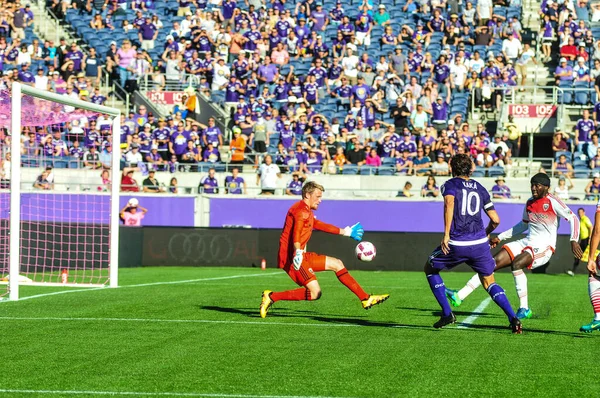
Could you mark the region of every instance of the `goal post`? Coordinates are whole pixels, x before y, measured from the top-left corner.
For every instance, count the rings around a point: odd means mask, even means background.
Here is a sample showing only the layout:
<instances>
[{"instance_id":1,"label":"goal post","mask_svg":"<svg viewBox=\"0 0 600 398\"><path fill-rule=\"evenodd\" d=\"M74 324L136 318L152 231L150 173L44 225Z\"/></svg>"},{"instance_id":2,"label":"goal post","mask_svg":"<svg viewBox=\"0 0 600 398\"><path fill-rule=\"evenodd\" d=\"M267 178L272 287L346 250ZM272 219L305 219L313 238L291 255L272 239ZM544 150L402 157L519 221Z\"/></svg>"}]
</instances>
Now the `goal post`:
<instances>
[{"instance_id":1,"label":"goal post","mask_svg":"<svg viewBox=\"0 0 600 398\"><path fill-rule=\"evenodd\" d=\"M11 116L10 125L11 139L10 196L8 234L8 299L19 300L19 285L81 287L118 286L120 155L120 110L100 105L63 95L37 89L30 86L15 82L11 88ZM89 115L105 114L111 117L112 152L110 173L111 179L109 192L75 192L71 191L30 193L36 197L23 200L23 169L21 152L23 120L40 119L39 126L48 126L65 122L72 113L67 108L80 110ZM69 214L80 208L97 210L87 217L65 218L65 214ZM106 266L102 270L81 266L88 258L95 265L99 257ZM65 279L60 281L60 271L73 271L75 282ZM29 244L33 246L33 254L26 251ZM43 258L49 252L53 259ZM23 106L25 97L31 102ZM31 242L45 238L42 242ZM85 252L77 252L78 248ZM65 254L65 247L69 248Z\"/></svg>"}]
</instances>

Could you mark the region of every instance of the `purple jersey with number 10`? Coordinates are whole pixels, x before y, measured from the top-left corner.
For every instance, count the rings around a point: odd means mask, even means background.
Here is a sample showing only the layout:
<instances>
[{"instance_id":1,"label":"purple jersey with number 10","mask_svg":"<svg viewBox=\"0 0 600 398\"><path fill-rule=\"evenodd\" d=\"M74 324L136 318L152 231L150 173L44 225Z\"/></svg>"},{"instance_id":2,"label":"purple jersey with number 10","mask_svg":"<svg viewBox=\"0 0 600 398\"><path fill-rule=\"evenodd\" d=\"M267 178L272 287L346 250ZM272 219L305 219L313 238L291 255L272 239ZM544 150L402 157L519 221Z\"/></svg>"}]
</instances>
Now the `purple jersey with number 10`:
<instances>
[{"instance_id":1,"label":"purple jersey with number 10","mask_svg":"<svg viewBox=\"0 0 600 398\"><path fill-rule=\"evenodd\" d=\"M485 228L481 215L482 210L488 211L494 209L493 203L487 190L475 180L467 180L460 178L452 178L444 183L441 188L441 192L444 197L449 195L454 196L454 211L452 223L450 231L450 244L458 243L460 245L485 243L487 239Z\"/></svg>"},{"instance_id":2,"label":"purple jersey with number 10","mask_svg":"<svg viewBox=\"0 0 600 398\"><path fill-rule=\"evenodd\" d=\"M443 196L454 195L454 211L450 233L449 246L451 251L445 255L440 247L436 248L429 258L429 262L433 268L441 270L450 269L462 263L466 263L477 273L484 276L490 275L494 272L495 262L491 254L490 249L481 215L482 210L489 211L494 209L489 193L483 186L474 180L467 180L460 178L451 178L441 188Z\"/></svg>"}]
</instances>

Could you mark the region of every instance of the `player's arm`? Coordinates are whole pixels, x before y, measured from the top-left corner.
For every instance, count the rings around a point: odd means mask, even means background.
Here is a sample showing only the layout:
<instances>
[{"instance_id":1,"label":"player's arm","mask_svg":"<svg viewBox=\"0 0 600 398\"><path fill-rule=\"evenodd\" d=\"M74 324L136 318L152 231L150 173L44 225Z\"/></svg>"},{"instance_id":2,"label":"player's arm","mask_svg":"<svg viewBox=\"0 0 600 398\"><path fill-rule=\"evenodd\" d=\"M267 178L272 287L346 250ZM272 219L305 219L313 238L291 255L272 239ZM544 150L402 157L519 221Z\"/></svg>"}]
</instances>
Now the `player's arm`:
<instances>
[{"instance_id":1,"label":"player's arm","mask_svg":"<svg viewBox=\"0 0 600 398\"><path fill-rule=\"evenodd\" d=\"M499 234L497 237L490 239L490 246L493 248L499 243L504 240L509 239L514 236L518 235L524 232L528 229L528 221L522 220L511 228Z\"/></svg>"},{"instance_id":2,"label":"player's arm","mask_svg":"<svg viewBox=\"0 0 600 398\"><path fill-rule=\"evenodd\" d=\"M596 211L595 215L594 226L593 228L589 246L589 258L587 267L590 272L594 274L597 274L596 258L595 254L598 248L600 241L600 206Z\"/></svg>"},{"instance_id":3,"label":"player's arm","mask_svg":"<svg viewBox=\"0 0 600 398\"><path fill-rule=\"evenodd\" d=\"M498 227L500 223L500 219L498 214L495 209L494 204L489 196L489 192L485 191L483 198L484 205L483 208L485 212L490 220L486 229L486 234L489 240L489 235Z\"/></svg>"},{"instance_id":4,"label":"player's arm","mask_svg":"<svg viewBox=\"0 0 600 398\"><path fill-rule=\"evenodd\" d=\"M445 255L450 252L449 244L450 236L450 231L454 212L455 198L453 194L447 193L449 194L444 195L444 235L441 244L441 248Z\"/></svg>"},{"instance_id":5,"label":"player's arm","mask_svg":"<svg viewBox=\"0 0 600 398\"><path fill-rule=\"evenodd\" d=\"M579 238L580 228L579 220L575 214L561 201L553 197L550 197L551 202L556 213L558 217L562 217L568 221L570 225L570 238L572 251L575 257L579 259L584 254L578 242Z\"/></svg>"},{"instance_id":6,"label":"player's arm","mask_svg":"<svg viewBox=\"0 0 600 398\"><path fill-rule=\"evenodd\" d=\"M304 248L301 243L302 237L308 229L308 222L310 215L309 211L302 210L293 213L294 225L292 233L292 240L295 253L293 260L293 266L295 270L299 270L301 266L303 259Z\"/></svg>"}]
</instances>

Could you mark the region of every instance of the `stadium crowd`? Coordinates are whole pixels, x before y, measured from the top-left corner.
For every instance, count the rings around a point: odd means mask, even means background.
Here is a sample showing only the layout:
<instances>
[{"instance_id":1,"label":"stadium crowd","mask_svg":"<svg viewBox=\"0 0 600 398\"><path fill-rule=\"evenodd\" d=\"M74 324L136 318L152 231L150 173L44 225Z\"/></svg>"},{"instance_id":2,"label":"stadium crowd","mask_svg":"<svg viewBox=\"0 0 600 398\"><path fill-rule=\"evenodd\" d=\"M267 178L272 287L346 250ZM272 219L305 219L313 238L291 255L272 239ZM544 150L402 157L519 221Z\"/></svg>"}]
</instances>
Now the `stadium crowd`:
<instances>
[{"instance_id":1,"label":"stadium crowd","mask_svg":"<svg viewBox=\"0 0 600 398\"><path fill-rule=\"evenodd\" d=\"M456 153L471 153L482 175L502 175L520 151L521 132L512 118L504 127L506 131L489 134L482 123L473 127L466 121L469 104L485 109L496 109L510 89L525 82L528 63L537 62L531 43L523 42L520 0L501 0L413 2L383 0L378 4L365 0L351 4L328 0L323 3L312 0L289 5L285 0L236 2L232 0L159 2L148 0L67 1L53 0L48 6L55 15L76 25L89 47L84 53L77 43L41 41L25 34L35 18L27 6L8 2L0 22L0 55L4 75L0 88L8 89L13 80L102 105L107 99L97 86L103 68L122 86L134 90L140 78L149 75L155 89L181 89L181 82L188 82L232 114L232 138L212 120L205 125L194 121L192 94L165 119L156 118L142 106L122 119L123 164L158 170L206 170L225 161L238 164L255 162L254 153L269 154L282 171L309 173L449 175L448 159ZM109 117L88 117L49 129L32 128L23 132L23 153L28 164L38 166L34 158L43 154L56 167L106 168L112 148ZM551 61L553 40L559 36L561 56L568 57L566 71L572 61L599 59L589 22L598 11L585 2L548 0L541 4L544 62ZM585 115L577 125L573 141L564 135L556 147L577 153L574 161L568 153L565 166L558 158L556 167L573 167L578 156L595 170L592 132L600 119L599 105L595 105L593 119ZM576 64L570 77L596 85L598 73L586 79ZM101 44L85 34L90 31L102 38L116 38ZM570 41L585 43L569 56ZM557 85L569 79L566 72L558 72Z\"/></svg>"}]
</instances>

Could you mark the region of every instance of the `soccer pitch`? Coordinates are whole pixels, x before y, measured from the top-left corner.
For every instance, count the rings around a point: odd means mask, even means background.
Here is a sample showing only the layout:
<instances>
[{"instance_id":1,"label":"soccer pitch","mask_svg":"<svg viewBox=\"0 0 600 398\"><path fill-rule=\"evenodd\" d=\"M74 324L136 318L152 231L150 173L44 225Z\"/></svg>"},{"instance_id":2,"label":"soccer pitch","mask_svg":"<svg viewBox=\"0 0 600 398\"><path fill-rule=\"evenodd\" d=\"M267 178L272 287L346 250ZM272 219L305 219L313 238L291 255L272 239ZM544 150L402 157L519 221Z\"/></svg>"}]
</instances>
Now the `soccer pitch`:
<instances>
[{"instance_id":1,"label":"soccer pitch","mask_svg":"<svg viewBox=\"0 0 600 398\"><path fill-rule=\"evenodd\" d=\"M266 319L259 318L258 309L262 289L281 290L296 287L282 270L238 268L169 268L121 269L120 288L94 290L45 288L22 287L22 302L0 302L0 333L3 351L1 393L16 397L129 395L133 396L262 397L538 396L596 396L600 383L596 371L598 354L594 351L598 336L578 333L579 326L592 318L585 276L529 275L530 304L535 317L524 321L524 335L511 335L505 315L489 299L483 288L473 294L456 312L459 324L435 331L431 326L437 319L438 308L423 273L399 272L351 272L369 293L391 293L390 300L365 312L356 297L336 280L334 273L319 274L324 297L315 302L277 302ZM518 303L511 274L501 274L496 277L507 293L514 308ZM461 287L471 273L443 273L447 287Z\"/></svg>"}]
</instances>

